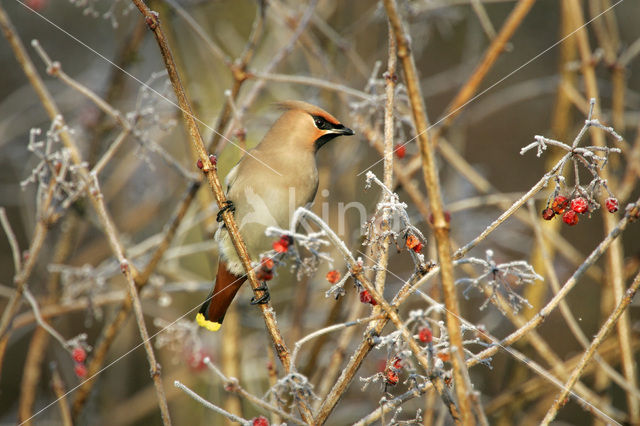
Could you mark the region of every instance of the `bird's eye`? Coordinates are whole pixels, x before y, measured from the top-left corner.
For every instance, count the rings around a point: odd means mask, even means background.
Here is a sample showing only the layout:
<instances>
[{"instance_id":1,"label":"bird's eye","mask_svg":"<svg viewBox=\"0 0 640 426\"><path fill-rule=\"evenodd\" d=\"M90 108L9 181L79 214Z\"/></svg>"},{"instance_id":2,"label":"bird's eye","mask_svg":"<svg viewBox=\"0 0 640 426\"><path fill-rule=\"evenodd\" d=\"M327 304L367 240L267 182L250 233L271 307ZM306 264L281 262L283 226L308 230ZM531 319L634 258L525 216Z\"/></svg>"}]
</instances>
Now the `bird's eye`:
<instances>
[{"instance_id":1,"label":"bird's eye","mask_svg":"<svg viewBox=\"0 0 640 426\"><path fill-rule=\"evenodd\" d=\"M326 130L330 128L330 126L328 122L324 119L321 117L316 116L315 118L314 116L314 122L317 128L322 130Z\"/></svg>"}]
</instances>

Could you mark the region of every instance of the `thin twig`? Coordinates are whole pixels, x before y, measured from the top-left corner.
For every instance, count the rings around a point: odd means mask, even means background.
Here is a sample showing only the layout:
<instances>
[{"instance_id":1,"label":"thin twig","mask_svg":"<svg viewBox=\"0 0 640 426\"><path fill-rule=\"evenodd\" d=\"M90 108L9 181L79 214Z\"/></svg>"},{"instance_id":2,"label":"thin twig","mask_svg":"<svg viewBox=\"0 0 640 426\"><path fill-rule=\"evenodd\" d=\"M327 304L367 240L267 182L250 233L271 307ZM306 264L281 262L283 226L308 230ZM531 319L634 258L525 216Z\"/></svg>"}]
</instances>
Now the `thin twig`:
<instances>
[{"instance_id":1,"label":"thin twig","mask_svg":"<svg viewBox=\"0 0 640 426\"><path fill-rule=\"evenodd\" d=\"M245 426L250 426L254 423L228 412L203 398L185 385L180 382L179 380L174 381L174 386L180 389L193 399L202 405L224 416L230 420L241 424Z\"/></svg>"},{"instance_id":2,"label":"thin twig","mask_svg":"<svg viewBox=\"0 0 640 426\"><path fill-rule=\"evenodd\" d=\"M638 273L630 287L626 290L625 295L605 322L593 340L591 344L576 367L571 374L569 380L564 384L563 389L555 399L553 404L542 421L541 425L548 425L555 417L559 409L565 404L571 390L583 372L586 366L596 354L597 349L603 342L608 333L612 330L616 323L632 301L634 296L640 285L640 273Z\"/></svg>"}]
</instances>

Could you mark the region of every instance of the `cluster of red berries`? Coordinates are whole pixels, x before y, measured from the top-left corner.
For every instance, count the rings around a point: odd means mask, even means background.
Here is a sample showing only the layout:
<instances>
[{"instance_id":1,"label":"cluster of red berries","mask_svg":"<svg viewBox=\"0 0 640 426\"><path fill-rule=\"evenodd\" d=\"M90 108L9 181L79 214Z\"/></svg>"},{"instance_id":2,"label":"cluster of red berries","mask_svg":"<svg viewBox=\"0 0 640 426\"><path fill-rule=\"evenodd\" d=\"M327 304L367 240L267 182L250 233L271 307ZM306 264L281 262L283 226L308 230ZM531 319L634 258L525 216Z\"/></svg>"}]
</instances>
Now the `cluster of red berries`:
<instances>
[{"instance_id":1,"label":"cluster of red berries","mask_svg":"<svg viewBox=\"0 0 640 426\"><path fill-rule=\"evenodd\" d=\"M209 159L212 165L215 166L216 166L217 162L217 158L215 155L211 154L209 155ZM201 159L198 159L197 161L197 165L198 169L203 169L203 163Z\"/></svg>"},{"instance_id":2,"label":"cluster of red berries","mask_svg":"<svg viewBox=\"0 0 640 426\"><path fill-rule=\"evenodd\" d=\"M589 203L584 197L577 197L570 200L566 197L560 195L555 197L550 206L542 211L542 217L546 220L551 220L557 215L562 215L563 222L571 226L576 225L579 221L578 214L581 214L589 212ZM605 206L609 212L613 213L618 210L618 199L610 197L605 200Z\"/></svg>"},{"instance_id":3,"label":"cluster of red berries","mask_svg":"<svg viewBox=\"0 0 640 426\"><path fill-rule=\"evenodd\" d=\"M367 290L362 290L359 295L360 296L360 300L361 302L366 304L367 303L373 305L371 306L375 306L378 304L375 300Z\"/></svg>"},{"instance_id":4,"label":"cluster of red berries","mask_svg":"<svg viewBox=\"0 0 640 426\"><path fill-rule=\"evenodd\" d=\"M88 371L85 362L87 355L85 349L77 345L72 351L72 357L75 362L74 371L77 377L82 378L86 377Z\"/></svg>"},{"instance_id":5,"label":"cluster of red berries","mask_svg":"<svg viewBox=\"0 0 640 426\"><path fill-rule=\"evenodd\" d=\"M405 243L407 248L417 253L420 253L423 247L423 245L420 241L415 235L409 234L406 239Z\"/></svg>"},{"instance_id":6,"label":"cluster of red berries","mask_svg":"<svg viewBox=\"0 0 640 426\"><path fill-rule=\"evenodd\" d=\"M292 237L287 235L283 235L278 241L274 242L272 246L274 250L278 253L284 253L288 251L289 247L293 242L293 238Z\"/></svg>"}]
</instances>

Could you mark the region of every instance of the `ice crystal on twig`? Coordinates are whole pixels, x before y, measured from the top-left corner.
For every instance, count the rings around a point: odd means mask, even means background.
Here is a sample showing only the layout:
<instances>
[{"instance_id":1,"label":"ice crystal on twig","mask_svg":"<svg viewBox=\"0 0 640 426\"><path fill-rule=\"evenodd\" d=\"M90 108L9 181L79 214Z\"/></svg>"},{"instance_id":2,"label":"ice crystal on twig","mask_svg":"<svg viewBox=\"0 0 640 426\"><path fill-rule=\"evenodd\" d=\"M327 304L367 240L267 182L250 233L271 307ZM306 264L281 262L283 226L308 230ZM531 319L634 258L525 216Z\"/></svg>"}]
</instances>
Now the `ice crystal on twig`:
<instances>
[{"instance_id":1,"label":"ice crystal on twig","mask_svg":"<svg viewBox=\"0 0 640 426\"><path fill-rule=\"evenodd\" d=\"M20 183L21 188L25 189L31 184L36 184L37 192L36 201L38 217L48 217L52 214L59 214L85 193L85 186L78 173L79 168L86 167L86 162L79 165L73 164L70 151L66 148L61 146L61 132L73 133L72 129L65 125L62 116L57 116L52 122L49 128L44 134L44 139L41 139L42 130L38 128L31 128L29 136L29 141L27 147L39 160L37 164L31 171L28 177ZM46 206L50 207L48 211L42 211Z\"/></svg>"},{"instance_id":2,"label":"ice crystal on twig","mask_svg":"<svg viewBox=\"0 0 640 426\"><path fill-rule=\"evenodd\" d=\"M464 259L457 262L462 265L463 263L480 266L483 270L481 274L474 278L468 277L458 279L455 284L467 284L466 288L463 292L464 297L468 297L469 291L473 288L483 289L487 298L480 308L482 311L490 302L495 304L501 311L506 314L499 299L503 299L516 314L523 305L531 306L527 300L515 292L513 288L526 284L530 284L537 280L545 280L541 276L536 273L532 266L525 261L515 261L499 264L494 261L494 254L492 250L487 250L485 259L473 258Z\"/></svg>"},{"instance_id":3,"label":"ice crystal on twig","mask_svg":"<svg viewBox=\"0 0 640 426\"><path fill-rule=\"evenodd\" d=\"M123 0L112 0L107 2L102 0L69 0L70 3L81 9L83 14L95 18L102 18L109 21L114 29L119 27L118 17L125 16L134 9L134 3Z\"/></svg>"},{"instance_id":4,"label":"ice crystal on twig","mask_svg":"<svg viewBox=\"0 0 640 426\"><path fill-rule=\"evenodd\" d=\"M403 239L417 267L421 270L426 270L426 265L424 256L421 252L422 248L426 243L426 239L419 229L412 225L407 211L407 207L406 203L400 201L399 196L384 185L384 183L377 178L373 172L368 171L366 175L366 182L365 189L370 188L373 183L380 187L385 195L383 201L378 204L375 212L371 219L366 222L363 226L365 229L365 245L375 245L380 244L385 237L390 236L393 240ZM387 232L379 232L377 228L380 227L379 220L388 221L386 224Z\"/></svg>"},{"instance_id":5,"label":"ice crystal on twig","mask_svg":"<svg viewBox=\"0 0 640 426\"><path fill-rule=\"evenodd\" d=\"M278 380L267 392L266 396L267 398L270 394L275 395L282 405L289 397L292 397L292 406L295 406L295 400L301 397L307 399L311 398L316 399L320 398L313 393L313 385L308 380L306 376L296 372L293 372Z\"/></svg>"}]
</instances>

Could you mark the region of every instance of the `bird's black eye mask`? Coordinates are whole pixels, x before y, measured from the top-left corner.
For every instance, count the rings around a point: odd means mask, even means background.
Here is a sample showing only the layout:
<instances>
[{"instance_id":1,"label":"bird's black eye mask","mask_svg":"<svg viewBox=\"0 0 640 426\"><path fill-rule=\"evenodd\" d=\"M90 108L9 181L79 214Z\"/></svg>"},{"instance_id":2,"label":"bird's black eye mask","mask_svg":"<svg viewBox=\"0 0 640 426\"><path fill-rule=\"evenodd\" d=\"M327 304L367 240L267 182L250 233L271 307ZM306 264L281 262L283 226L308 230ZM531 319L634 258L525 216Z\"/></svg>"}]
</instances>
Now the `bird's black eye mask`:
<instances>
[{"instance_id":1,"label":"bird's black eye mask","mask_svg":"<svg viewBox=\"0 0 640 426\"><path fill-rule=\"evenodd\" d=\"M312 116L314 120L314 123L318 129L323 130L329 130L334 128L334 125L322 117L320 116Z\"/></svg>"},{"instance_id":2,"label":"bird's black eye mask","mask_svg":"<svg viewBox=\"0 0 640 426\"><path fill-rule=\"evenodd\" d=\"M318 138L314 143L316 152L325 144L336 137L340 136L342 134L353 134L353 131L345 131L347 130L344 125L340 124L334 124L328 121L324 118L320 116L315 115L311 117L313 117L315 126L321 130L335 130L344 131L344 133L340 132L334 132L325 134Z\"/></svg>"}]
</instances>

